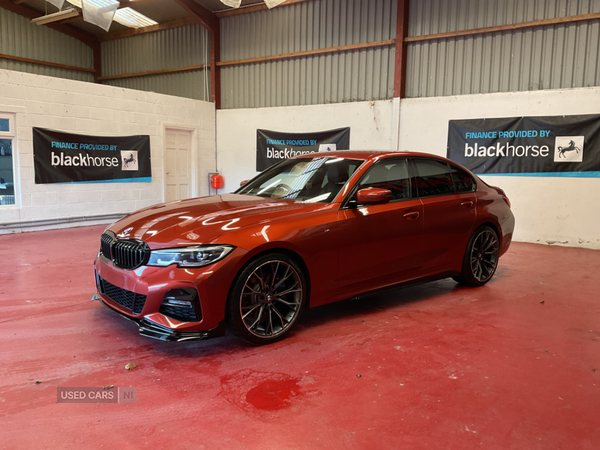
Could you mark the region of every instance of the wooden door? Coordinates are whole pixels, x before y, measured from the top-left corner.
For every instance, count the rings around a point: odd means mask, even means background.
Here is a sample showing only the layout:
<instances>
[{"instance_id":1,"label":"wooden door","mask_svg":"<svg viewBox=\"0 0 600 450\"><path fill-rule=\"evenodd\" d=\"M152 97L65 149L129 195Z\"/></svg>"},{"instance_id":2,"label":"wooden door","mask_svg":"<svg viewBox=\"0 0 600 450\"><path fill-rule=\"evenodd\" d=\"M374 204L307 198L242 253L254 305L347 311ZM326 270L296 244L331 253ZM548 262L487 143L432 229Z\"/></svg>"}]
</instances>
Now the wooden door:
<instances>
[{"instance_id":1,"label":"wooden door","mask_svg":"<svg viewBox=\"0 0 600 450\"><path fill-rule=\"evenodd\" d=\"M189 198L193 195L192 188L192 168L191 164L192 142L192 131L173 129L166 129L165 134L165 201L171 201Z\"/></svg>"}]
</instances>

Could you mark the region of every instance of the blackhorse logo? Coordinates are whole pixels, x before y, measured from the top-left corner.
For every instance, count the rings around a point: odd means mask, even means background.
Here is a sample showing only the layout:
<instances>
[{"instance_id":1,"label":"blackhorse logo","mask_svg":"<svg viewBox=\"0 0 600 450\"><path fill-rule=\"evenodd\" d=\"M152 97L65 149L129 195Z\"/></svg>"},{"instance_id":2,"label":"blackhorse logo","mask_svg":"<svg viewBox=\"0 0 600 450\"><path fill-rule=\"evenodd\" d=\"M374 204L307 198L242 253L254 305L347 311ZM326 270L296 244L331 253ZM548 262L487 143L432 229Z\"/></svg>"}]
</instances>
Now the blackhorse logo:
<instances>
[{"instance_id":1,"label":"blackhorse logo","mask_svg":"<svg viewBox=\"0 0 600 450\"><path fill-rule=\"evenodd\" d=\"M557 136L555 142L555 149L554 162L583 162L583 156L584 136Z\"/></svg>"},{"instance_id":2,"label":"blackhorse logo","mask_svg":"<svg viewBox=\"0 0 600 450\"><path fill-rule=\"evenodd\" d=\"M579 147L576 146L574 141L572 139L569 143L568 147L563 147L559 146L558 149L559 154L559 158L563 157L567 157L563 155L567 152L575 150L578 154L580 151Z\"/></svg>"},{"instance_id":3,"label":"blackhorse logo","mask_svg":"<svg viewBox=\"0 0 600 450\"><path fill-rule=\"evenodd\" d=\"M137 156L138 152L131 150L126 150L122 151L121 150L122 168L123 171L138 171L138 160Z\"/></svg>"}]
</instances>

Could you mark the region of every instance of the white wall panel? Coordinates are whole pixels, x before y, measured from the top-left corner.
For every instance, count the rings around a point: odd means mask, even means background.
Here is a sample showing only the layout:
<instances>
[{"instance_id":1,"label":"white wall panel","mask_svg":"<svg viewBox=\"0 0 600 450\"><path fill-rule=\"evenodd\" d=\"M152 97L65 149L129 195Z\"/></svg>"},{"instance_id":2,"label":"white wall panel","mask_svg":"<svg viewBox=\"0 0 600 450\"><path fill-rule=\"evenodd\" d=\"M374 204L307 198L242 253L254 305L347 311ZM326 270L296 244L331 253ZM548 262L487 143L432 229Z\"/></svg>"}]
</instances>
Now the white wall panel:
<instances>
[{"instance_id":1,"label":"white wall panel","mask_svg":"<svg viewBox=\"0 0 600 450\"><path fill-rule=\"evenodd\" d=\"M18 190L19 199L17 207L0 207L0 224L115 214L125 214L164 201L163 151L165 127L180 127L194 131L193 147L198 158L192 162L197 174L196 182L200 195L208 194L208 173L215 171L215 111L213 103L172 96L5 70L0 70L0 111L16 114L17 137L14 143L14 156L18 161L19 181ZM32 127L42 127L72 133L102 136L112 136L145 134L150 136L152 166L152 183L78 183L36 184L34 176ZM6 227L0 227L0 232L7 231Z\"/></svg>"},{"instance_id":2,"label":"white wall panel","mask_svg":"<svg viewBox=\"0 0 600 450\"><path fill-rule=\"evenodd\" d=\"M226 185L223 192L232 192L238 188L240 181L256 176L256 130L260 128L285 132L313 132L350 126L350 148L355 150L370 149L392 150L396 148L397 126L397 116L394 112L399 102L390 100L373 102L358 102L342 104L251 109L217 110L217 153L218 169L223 173Z\"/></svg>"},{"instance_id":3,"label":"white wall panel","mask_svg":"<svg viewBox=\"0 0 600 450\"><path fill-rule=\"evenodd\" d=\"M399 148L403 150L422 151L446 156L448 125L449 120L459 119L559 115L597 114L600 101L600 88L592 88L470 95L415 99L404 99L401 103ZM565 245L600 249L600 194L600 179L595 178L495 176L481 176L487 182L505 190L512 203L512 208L516 218L515 240L536 243L559 243Z\"/></svg>"}]
</instances>

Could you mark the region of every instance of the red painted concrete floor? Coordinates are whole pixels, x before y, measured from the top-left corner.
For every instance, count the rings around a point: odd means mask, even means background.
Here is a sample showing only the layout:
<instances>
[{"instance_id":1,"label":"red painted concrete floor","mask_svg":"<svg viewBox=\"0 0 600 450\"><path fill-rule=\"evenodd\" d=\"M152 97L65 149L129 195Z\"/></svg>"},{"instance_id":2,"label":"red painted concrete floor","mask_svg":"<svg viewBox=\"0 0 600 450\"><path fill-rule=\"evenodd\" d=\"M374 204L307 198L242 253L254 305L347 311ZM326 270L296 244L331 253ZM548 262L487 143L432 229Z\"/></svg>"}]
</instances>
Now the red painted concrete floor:
<instances>
[{"instance_id":1,"label":"red painted concrete floor","mask_svg":"<svg viewBox=\"0 0 600 450\"><path fill-rule=\"evenodd\" d=\"M0 236L0 449L223 449L234 450L341 449L600 449L600 251L515 243L503 259L495 279L484 288L468 289L446 280L319 308L306 314L293 337L272 346L256 348L229 337L194 343L167 343L140 337L136 325L121 318L98 302L88 302L94 288L92 265L103 226ZM57 387L95 387L109 385L137 388L138 399L136 404L57 404ZM124 370L126 363L138 364L133 371Z\"/></svg>"}]
</instances>

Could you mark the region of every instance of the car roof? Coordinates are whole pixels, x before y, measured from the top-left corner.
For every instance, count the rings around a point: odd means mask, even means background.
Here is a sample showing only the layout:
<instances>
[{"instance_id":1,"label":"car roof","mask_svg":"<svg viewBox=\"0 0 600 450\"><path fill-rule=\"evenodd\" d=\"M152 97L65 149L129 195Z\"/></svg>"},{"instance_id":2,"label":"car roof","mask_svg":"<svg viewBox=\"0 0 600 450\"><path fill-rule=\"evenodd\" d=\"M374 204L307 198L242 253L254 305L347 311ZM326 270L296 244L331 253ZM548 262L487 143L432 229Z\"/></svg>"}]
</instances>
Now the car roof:
<instances>
[{"instance_id":1,"label":"car roof","mask_svg":"<svg viewBox=\"0 0 600 450\"><path fill-rule=\"evenodd\" d=\"M335 150L337 151L325 152L321 152L322 156L333 157L338 157L348 159L357 159L368 160L378 158L384 158L398 156L418 156L431 157L446 160L446 158L436 155L428 153L408 151L371 150ZM311 157L315 157L315 153L306 154L297 156L294 158Z\"/></svg>"}]
</instances>

